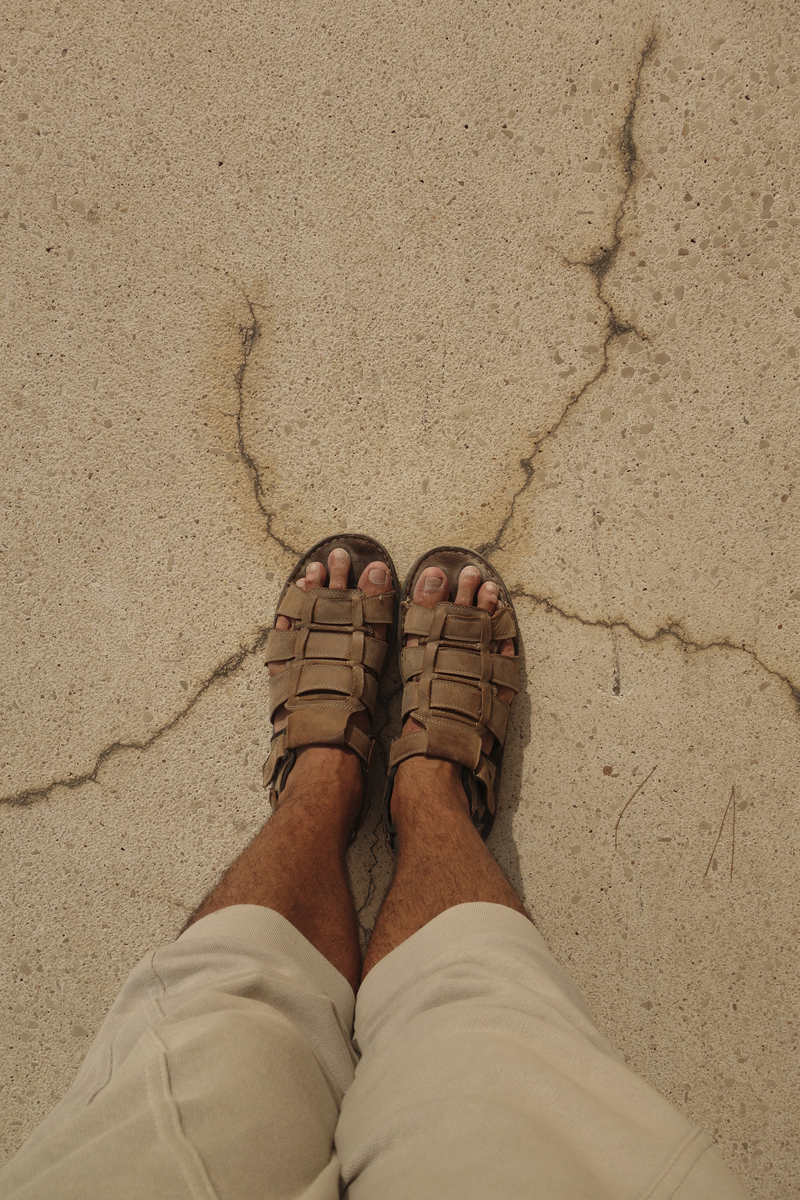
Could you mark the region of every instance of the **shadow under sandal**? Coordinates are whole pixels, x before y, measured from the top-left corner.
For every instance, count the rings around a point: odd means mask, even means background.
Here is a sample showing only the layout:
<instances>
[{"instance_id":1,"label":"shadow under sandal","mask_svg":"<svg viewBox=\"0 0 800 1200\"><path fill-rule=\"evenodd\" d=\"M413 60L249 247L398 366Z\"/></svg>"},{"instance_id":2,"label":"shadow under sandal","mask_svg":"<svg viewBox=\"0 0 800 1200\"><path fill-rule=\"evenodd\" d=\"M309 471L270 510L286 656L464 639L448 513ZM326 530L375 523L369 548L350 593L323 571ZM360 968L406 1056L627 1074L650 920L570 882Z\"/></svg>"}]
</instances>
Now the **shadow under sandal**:
<instances>
[{"instance_id":1,"label":"shadow under sandal","mask_svg":"<svg viewBox=\"0 0 800 1200\"><path fill-rule=\"evenodd\" d=\"M394 637L396 598L399 588L395 568L387 551L376 540L349 534L318 542L305 554L287 581L279 599L276 614L291 619L292 629L272 629L267 642L267 663L285 662L284 670L270 676L270 720L282 706L288 714L287 726L272 738L271 751L263 770L263 781L273 807L286 784L300 748L315 745L347 747L360 758L364 782L364 798L354 833L360 828L369 806L368 776L378 757L374 737L353 723L353 716L366 710L372 723L379 682ZM329 553L340 546L349 553L351 564L346 591L325 587L303 590L294 585L312 561L326 565ZM368 564L376 559L384 562L390 571L394 589L370 598L354 585ZM373 625L386 625L386 640L373 637Z\"/></svg>"},{"instance_id":2,"label":"shadow under sandal","mask_svg":"<svg viewBox=\"0 0 800 1200\"><path fill-rule=\"evenodd\" d=\"M519 690L518 631L514 609L502 578L482 556L468 549L444 546L426 553L413 565L405 581L401 602L400 631L400 664L403 683L402 720L412 717L423 729L393 740L382 815L389 845L394 852L396 832L391 820L391 797L397 766L415 755L449 760L462 766L462 782L468 798L471 820L485 840L494 823L509 705L497 696L498 686ZM447 575L451 595L455 595L461 570L472 565L481 570L481 584L490 580L498 584L498 602L505 606L493 613L447 601L428 609L412 600L417 580L424 569L435 565ZM499 654L498 647L503 640L515 640L515 656ZM495 736L490 752L482 752L481 739L487 730ZM418 635L419 645L406 646L406 637Z\"/></svg>"}]
</instances>

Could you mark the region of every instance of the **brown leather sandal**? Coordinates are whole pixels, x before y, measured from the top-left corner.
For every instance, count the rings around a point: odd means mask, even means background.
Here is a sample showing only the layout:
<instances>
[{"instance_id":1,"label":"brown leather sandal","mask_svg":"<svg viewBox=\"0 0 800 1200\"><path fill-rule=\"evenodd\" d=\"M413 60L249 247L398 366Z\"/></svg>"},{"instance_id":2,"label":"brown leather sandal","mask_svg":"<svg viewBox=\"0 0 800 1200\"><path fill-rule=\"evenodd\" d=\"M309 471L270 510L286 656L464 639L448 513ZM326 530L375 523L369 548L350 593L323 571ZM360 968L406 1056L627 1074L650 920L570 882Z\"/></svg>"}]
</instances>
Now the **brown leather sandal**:
<instances>
[{"instance_id":1,"label":"brown leather sandal","mask_svg":"<svg viewBox=\"0 0 800 1200\"><path fill-rule=\"evenodd\" d=\"M352 715L365 710L373 717L380 677L395 635L396 596L400 590L393 562L384 547L375 540L354 533L321 540L306 553L285 584L275 612L292 620L292 629L272 629L267 642L267 662L286 662L284 670L270 676L270 720L282 705L288 712L287 726L273 736L270 755L263 767L263 781L273 806L285 786L299 749L310 745L347 746L360 757L364 779L364 799L355 830L360 827L369 805L368 778L377 758L375 738L353 725ZM328 587L302 590L293 585L303 576L310 561L326 565L331 550L341 547L349 553L351 562L347 590L333 590ZM355 586L365 567L373 560L382 560L390 570L394 590L369 598ZM373 637L372 625L387 625L386 641Z\"/></svg>"},{"instance_id":2,"label":"brown leather sandal","mask_svg":"<svg viewBox=\"0 0 800 1200\"><path fill-rule=\"evenodd\" d=\"M400 659L403 682L402 721L411 715L424 729L393 740L382 814L389 847L395 849L396 831L391 820L391 798L397 766L414 755L447 759L460 765L473 823L484 839L489 835L495 816L509 706L497 696L497 685L518 689L519 657L498 654L498 642L512 638L518 650L518 631L514 609L502 578L480 554L463 548L444 546L428 552L419 558L407 576L402 593L400 625ZM456 593L460 571L471 564L481 570L482 582L493 581L498 585L499 601L504 607L492 615L473 606L464 606L448 601L427 609L412 600L418 578L425 568L433 565L445 571L452 596ZM482 753L481 738L487 729L495 736L493 747L488 754ZM419 635L417 647L402 644L408 635Z\"/></svg>"}]
</instances>

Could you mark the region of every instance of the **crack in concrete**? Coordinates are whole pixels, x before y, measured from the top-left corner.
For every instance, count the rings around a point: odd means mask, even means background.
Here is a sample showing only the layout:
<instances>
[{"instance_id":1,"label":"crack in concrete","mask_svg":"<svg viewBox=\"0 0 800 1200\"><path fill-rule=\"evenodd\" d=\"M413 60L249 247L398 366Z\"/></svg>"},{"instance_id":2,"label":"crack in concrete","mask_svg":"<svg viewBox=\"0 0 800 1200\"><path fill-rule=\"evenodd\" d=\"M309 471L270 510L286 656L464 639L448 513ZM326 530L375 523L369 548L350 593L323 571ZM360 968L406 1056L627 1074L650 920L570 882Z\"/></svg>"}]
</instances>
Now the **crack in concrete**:
<instances>
[{"instance_id":1,"label":"crack in concrete","mask_svg":"<svg viewBox=\"0 0 800 1200\"><path fill-rule=\"evenodd\" d=\"M596 297L605 308L607 314L606 333L602 348L602 360L598 368L576 393L571 395L554 424L535 439L531 454L519 461L524 480L512 497L508 511L494 536L477 548L486 558L502 547L502 539L514 516L517 502L530 486L534 477L533 460L543 443L555 435L571 411L609 369L609 346L623 334L632 333L642 340L647 340L646 336L631 323L620 318L603 290L605 279L616 259L622 243L621 227L626 213L628 200L636 181L636 168L638 153L633 133L635 114L641 91L641 78L643 69L656 48L657 36L654 29L641 51L634 77L628 107L619 135L617 148L620 156L624 177L624 190L620 197L613 219L611 241L607 247L601 247L588 259L574 261L567 259L562 260L570 267L579 266L587 269L595 281Z\"/></svg>"},{"instance_id":2,"label":"crack in concrete","mask_svg":"<svg viewBox=\"0 0 800 1200\"><path fill-rule=\"evenodd\" d=\"M91 770L51 781L47 784L0 797L0 803L12 806L25 806L48 797L51 792L59 787L74 789L97 780L98 773L109 759L128 750L142 751L147 749L183 720L213 683L234 673L250 655L257 652L265 643L271 627L259 629L257 638L251 645L242 648L214 670L199 684L190 700L172 719L150 736L142 740L133 739L111 743L99 753ZM274 514L268 507L259 467L246 445L243 430L244 384L250 358L261 331L253 302L245 295L250 321L239 326L242 350L241 359L234 376L238 399L236 415L237 450L251 478L255 500L266 521L267 536L284 551L299 559L301 553L273 531L271 525Z\"/></svg>"},{"instance_id":3,"label":"crack in concrete","mask_svg":"<svg viewBox=\"0 0 800 1200\"><path fill-rule=\"evenodd\" d=\"M536 439L531 454L519 461L524 475L523 483L511 499L509 510L493 538L477 547L477 552L488 558L496 551L502 548L502 539L514 516L517 501L530 486L533 481L535 471L533 463L541 443L554 436L574 406L582 399L585 394L606 372L609 366L608 346L622 332L632 332L632 326L621 327L608 331L602 347L603 359L597 370L569 400L562 410L556 422Z\"/></svg>"},{"instance_id":4,"label":"crack in concrete","mask_svg":"<svg viewBox=\"0 0 800 1200\"><path fill-rule=\"evenodd\" d=\"M797 708L800 713L800 687L787 675L771 667L752 649L743 643L738 644L728 639L720 638L705 642L698 641L687 634L677 621L658 627L653 634L644 633L625 619L591 618L584 617L579 613L566 610L547 597L520 588L510 592L511 598L528 600L550 613L555 613L566 620L575 621L586 627L603 629L609 631L624 630L642 644L654 644L666 639L673 639L688 651L700 652L718 649L747 655L768 675L778 680L787 687Z\"/></svg>"},{"instance_id":5,"label":"crack in concrete","mask_svg":"<svg viewBox=\"0 0 800 1200\"><path fill-rule=\"evenodd\" d=\"M641 92L641 77L643 69L656 49L657 41L657 31L653 30L640 53L626 116L620 131L617 149L621 158L625 182L613 221L611 244L607 247L600 247L594 256L586 260L580 260L573 264L587 267L598 283L598 298L607 305L611 321L616 320L612 305L601 294L602 285L618 254L622 243L621 225L626 214L628 198L636 182L636 165L638 161L638 151L633 134L633 128L637 105Z\"/></svg>"},{"instance_id":6,"label":"crack in concrete","mask_svg":"<svg viewBox=\"0 0 800 1200\"><path fill-rule=\"evenodd\" d=\"M40 786L26 789L16 793L0 797L0 804L23 807L47 798L55 789L62 787L73 790L89 783L96 783L101 769L112 758L128 750L143 751L148 749L180 724L217 680L231 677L248 658L263 648L272 629L271 625L259 629L253 642L242 647L211 672L198 686L186 705L167 722L146 738L140 740L116 741L104 748L98 755L92 768L79 775L69 775Z\"/></svg>"},{"instance_id":7,"label":"crack in concrete","mask_svg":"<svg viewBox=\"0 0 800 1200\"><path fill-rule=\"evenodd\" d=\"M356 908L356 915L359 928L363 941L366 943L372 929L368 927L361 918L369 906L374 896L376 886L375 873L379 863L377 848L381 834L382 826L382 812L378 818L372 833L372 838L369 849L370 859L366 872L367 889L364 901Z\"/></svg>"},{"instance_id":8,"label":"crack in concrete","mask_svg":"<svg viewBox=\"0 0 800 1200\"><path fill-rule=\"evenodd\" d=\"M607 611L612 608L611 597L597 544L596 532L599 527L596 510L593 515L591 538L592 549L596 559L603 597L603 606ZM621 670L619 650L619 638L616 630L611 630L611 637L613 653L612 695L621 696Z\"/></svg>"},{"instance_id":9,"label":"crack in concrete","mask_svg":"<svg viewBox=\"0 0 800 1200\"><path fill-rule=\"evenodd\" d=\"M244 397L244 382L252 351L261 333L261 330L253 304L245 294L245 301L248 307L250 318L250 322L239 326L242 349L242 356L234 377L237 389L238 401L236 415L237 450L250 476L256 503L266 522L267 536L283 550L299 559L302 553L273 531L272 526L274 511L268 507L259 467L245 444L243 429Z\"/></svg>"}]
</instances>

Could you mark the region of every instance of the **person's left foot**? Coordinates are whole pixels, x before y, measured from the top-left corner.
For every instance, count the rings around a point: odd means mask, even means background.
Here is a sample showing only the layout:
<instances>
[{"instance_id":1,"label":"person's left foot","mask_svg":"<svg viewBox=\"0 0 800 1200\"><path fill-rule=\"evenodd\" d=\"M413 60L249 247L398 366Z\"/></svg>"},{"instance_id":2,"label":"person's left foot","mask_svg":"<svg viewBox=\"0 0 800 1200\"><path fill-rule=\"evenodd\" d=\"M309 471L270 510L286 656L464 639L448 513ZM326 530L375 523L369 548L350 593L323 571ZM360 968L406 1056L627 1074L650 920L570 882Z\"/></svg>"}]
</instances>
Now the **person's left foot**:
<instances>
[{"instance_id":1,"label":"person's left foot","mask_svg":"<svg viewBox=\"0 0 800 1200\"><path fill-rule=\"evenodd\" d=\"M457 591L452 603L470 607L474 606L491 614L504 607L500 602L497 584L490 580L481 584L481 573L476 566L465 566L459 574ZM413 597L415 603L427 608L433 608L438 604L450 600L450 589L444 570L432 565L423 571L415 585ZM514 656L514 642L507 639L499 644L497 652L502 655ZM515 693L513 689L497 686L497 696L505 702L510 703ZM410 733L423 727L410 716L403 727L403 734ZM483 735L482 747L484 754L490 750L494 741L493 735L488 731ZM419 636L407 636L404 644L411 646L418 644Z\"/></svg>"},{"instance_id":2,"label":"person's left foot","mask_svg":"<svg viewBox=\"0 0 800 1200\"><path fill-rule=\"evenodd\" d=\"M401 821L405 804L409 802L413 805L420 793L435 797L447 804L455 797L460 806L470 808L462 780L462 767L448 759L416 755L403 760L398 766L392 794L392 813ZM467 565L461 570L453 603L477 608L492 614L503 608L497 584L491 580L481 583L481 572L475 565ZM414 587L413 599L416 604L431 609L451 599L449 583L445 571L433 564L422 571ZM422 729L421 724L409 715L403 726L401 738ZM497 654L514 657L515 649L513 640L505 639L497 645ZM497 684L496 695L505 703L510 704L515 694L514 689ZM490 753L495 739L490 730L482 734L481 747L484 754ZM418 645L420 638L415 635L407 635L403 641L406 646Z\"/></svg>"}]
</instances>

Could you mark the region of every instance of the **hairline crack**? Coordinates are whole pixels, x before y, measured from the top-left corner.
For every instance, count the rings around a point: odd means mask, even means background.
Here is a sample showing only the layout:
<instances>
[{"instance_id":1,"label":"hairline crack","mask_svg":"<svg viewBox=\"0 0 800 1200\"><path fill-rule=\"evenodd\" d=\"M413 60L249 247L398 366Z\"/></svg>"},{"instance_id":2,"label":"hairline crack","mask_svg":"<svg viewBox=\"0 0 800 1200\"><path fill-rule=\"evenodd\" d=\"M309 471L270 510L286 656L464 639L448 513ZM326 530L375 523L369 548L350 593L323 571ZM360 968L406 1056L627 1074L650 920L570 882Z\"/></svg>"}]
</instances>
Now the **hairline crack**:
<instances>
[{"instance_id":1,"label":"hairline crack","mask_svg":"<svg viewBox=\"0 0 800 1200\"><path fill-rule=\"evenodd\" d=\"M508 511L494 536L477 548L486 558L502 547L502 539L515 514L516 502L531 486L534 476L533 461L542 444L556 434L572 409L610 368L609 346L623 334L633 333L643 341L647 337L630 322L622 320L616 313L612 303L604 294L604 281L616 258L622 243L621 225L626 214L628 198L636 182L636 167L638 152L633 134L633 125L641 88L642 71L657 46L657 33L654 28L640 52L632 86L630 99L620 131L618 147L624 174L625 185L613 218L611 243L606 247L601 247L588 259L574 261L564 258L565 265L583 267L592 275L596 285L596 297L605 308L607 315L606 333L602 348L602 360L597 370L566 403L556 421L534 440L531 453L520 460L520 467L523 472L523 482L512 497Z\"/></svg>"},{"instance_id":2,"label":"hairline crack","mask_svg":"<svg viewBox=\"0 0 800 1200\"><path fill-rule=\"evenodd\" d=\"M242 666L247 659L263 648L272 629L272 625L258 629L256 637L250 644L242 646L219 665L198 686L186 705L147 738L112 742L97 755L93 767L79 775L71 775L56 779L44 785L28 788L13 794L0 797L0 804L15 807L26 807L38 801L47 799L55 789L62 787L73 790L90 783L97 783L100 770L111 759L122 753L132 750L140 752L148 749L176 727L186 718L206 692L219 680L230 677Z\"/></svg>"},{"instance_id":3,"label":"hairline crack","mask_svg":"<svg viewBox=\"0 0 800 1200\"><path fill-rule=\"evenodd\" d=\"M702 652L718 649L747 655L767 674L783 683L789 690L796 707L800 713L800 687L788 676L766 664L757 652L744 644L739 644L723 637L704 642L689 637L676 621L660 626L651 634L644 633L626 619L588 618L577 612L563 608L548 597L519 588L509 591L510 596L515 599L526 599L549 613L554 613L569 621L575 621L586 627L603 629L609 631L623 629L642 644L655 644L666 639L674 639L687 651Z\"/></svg>"},{"instance_id":4,"label":"hairline crack","mask_svg":"<svg viewBox=\"0 0 800 1200\"><path fill-rule=\"evenodd\" d=\"M236 429L238 453L251 479L255 501L266 522L267 537L287 553L297 558L301 557L301 552L272 530L274 511L268 507L259 467L246 445L243 428L244 402L244 384L250 358L255 345L261 334L261 329L253 303L245 293L244 298L248 308L250 321L239 325L242 353L240 362L234 376L237 392Z\"/></svg>"}]
</instances>

